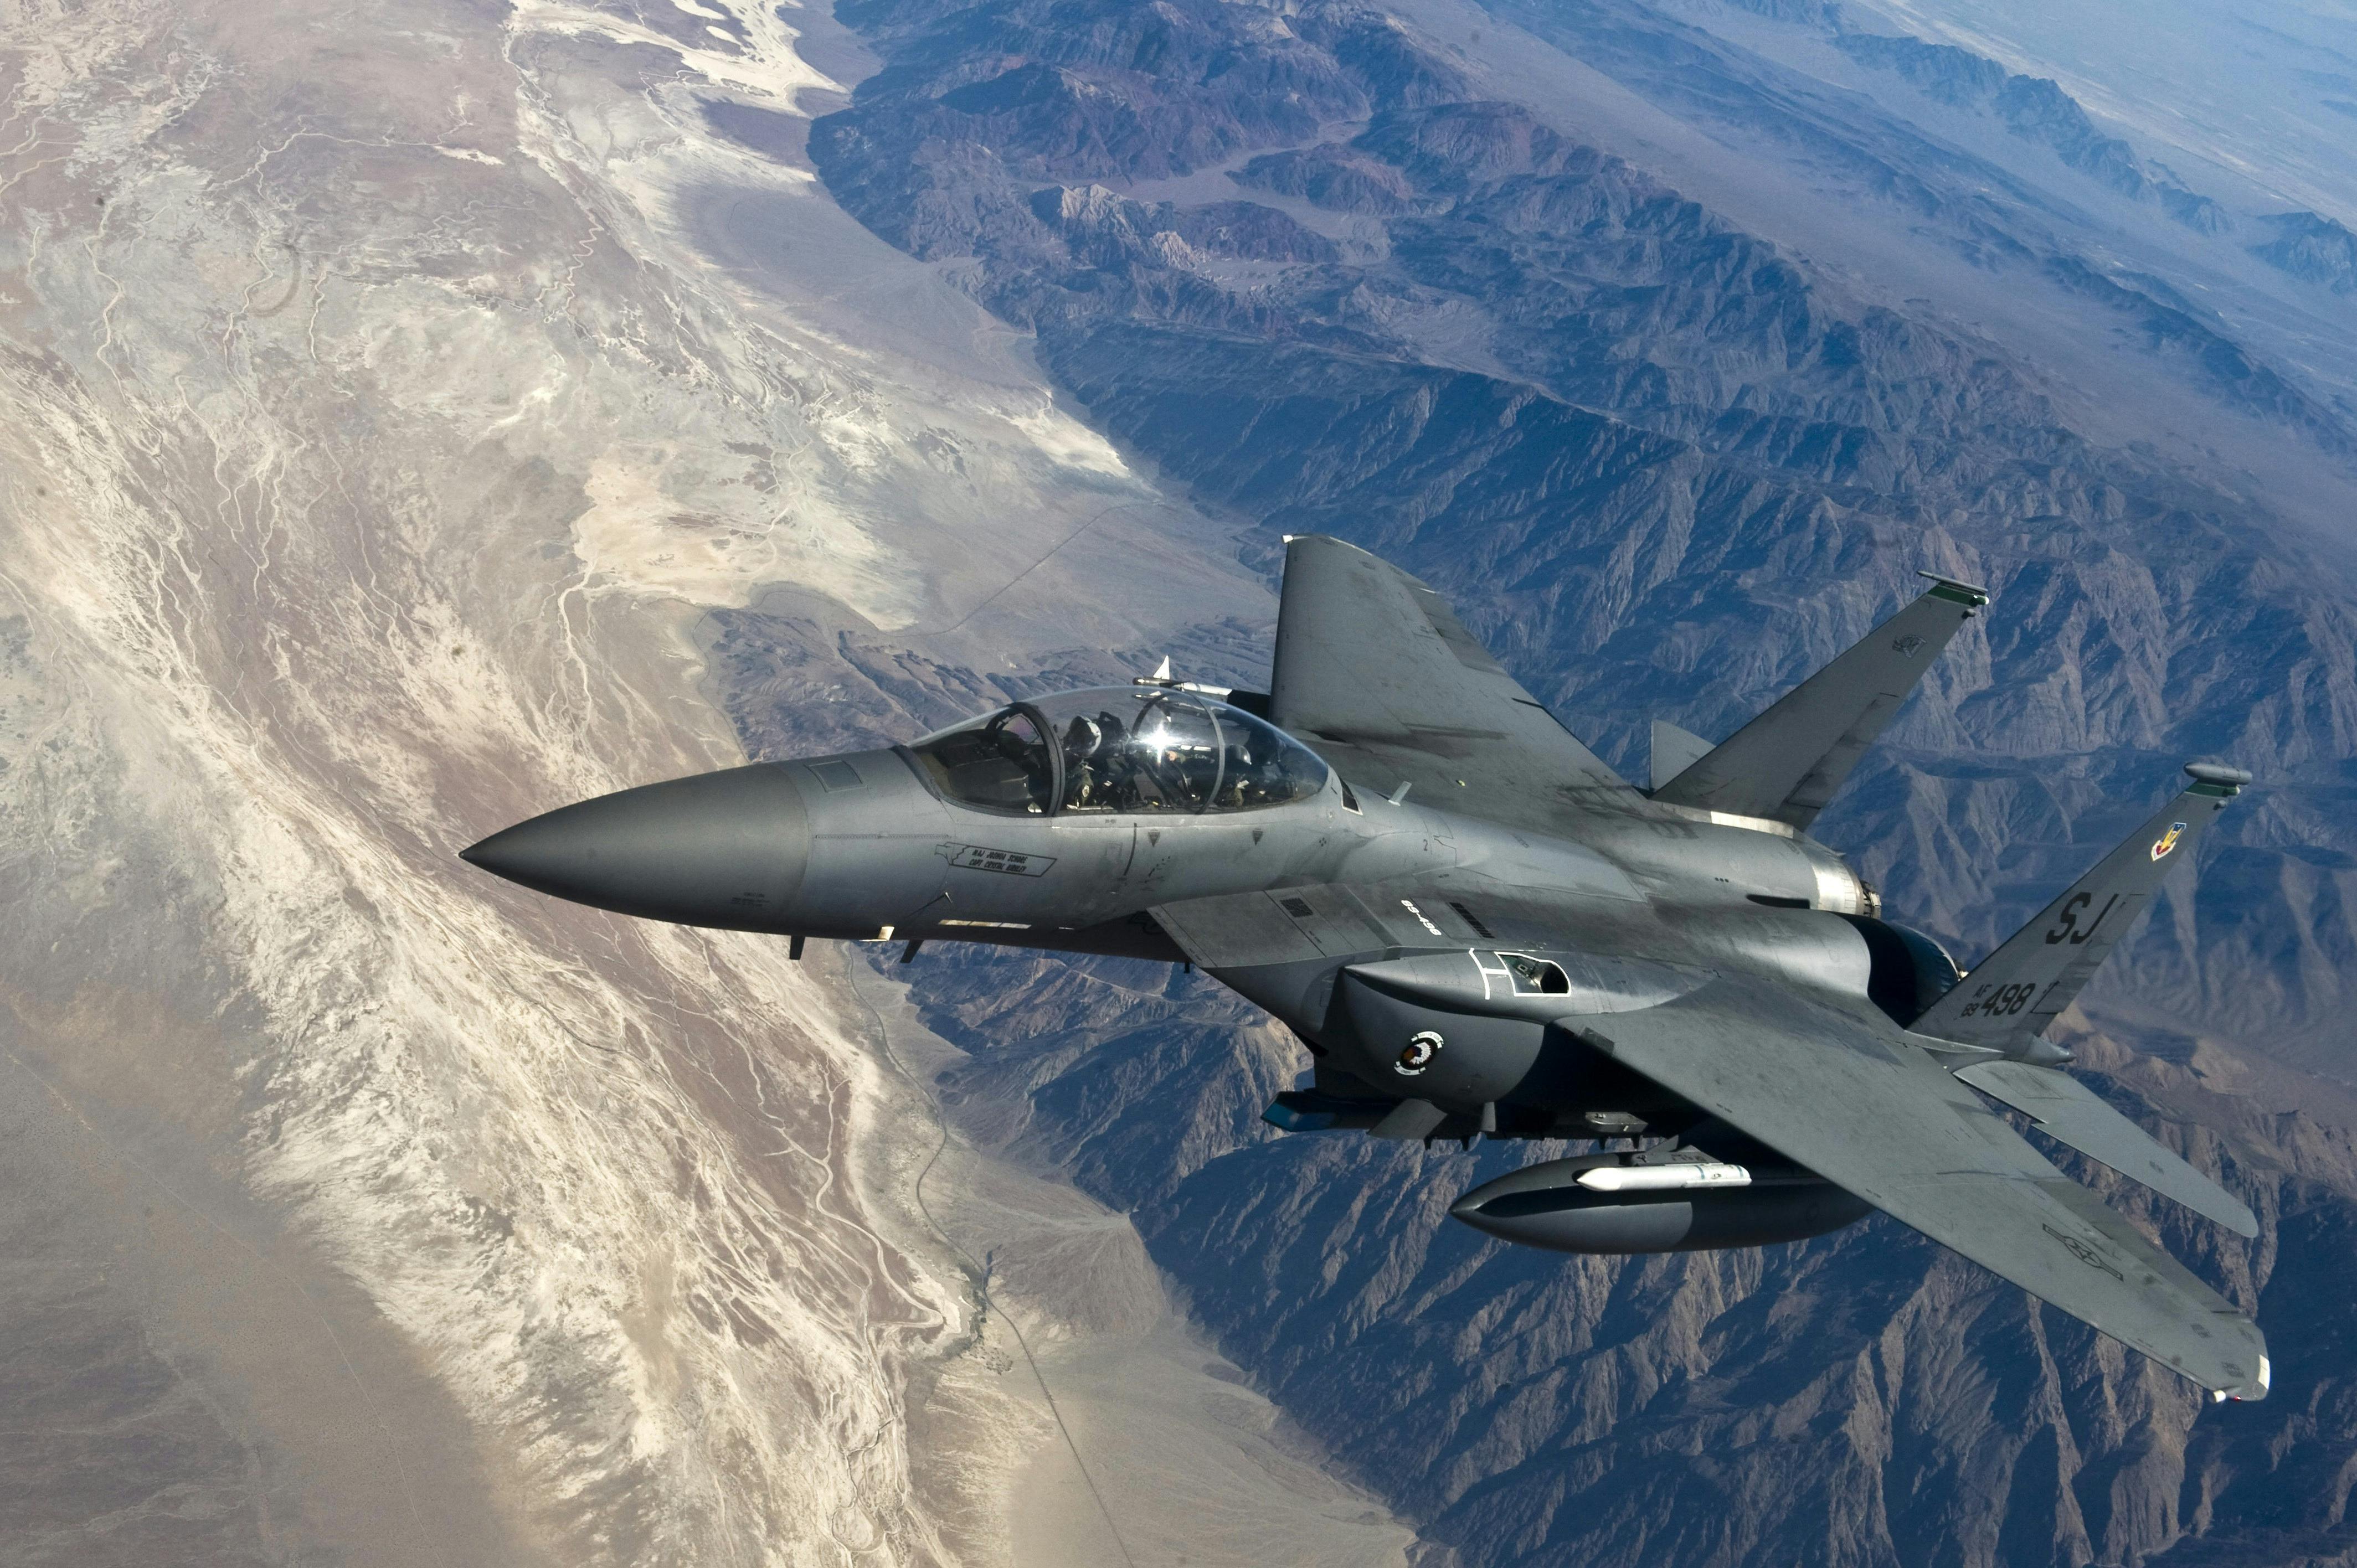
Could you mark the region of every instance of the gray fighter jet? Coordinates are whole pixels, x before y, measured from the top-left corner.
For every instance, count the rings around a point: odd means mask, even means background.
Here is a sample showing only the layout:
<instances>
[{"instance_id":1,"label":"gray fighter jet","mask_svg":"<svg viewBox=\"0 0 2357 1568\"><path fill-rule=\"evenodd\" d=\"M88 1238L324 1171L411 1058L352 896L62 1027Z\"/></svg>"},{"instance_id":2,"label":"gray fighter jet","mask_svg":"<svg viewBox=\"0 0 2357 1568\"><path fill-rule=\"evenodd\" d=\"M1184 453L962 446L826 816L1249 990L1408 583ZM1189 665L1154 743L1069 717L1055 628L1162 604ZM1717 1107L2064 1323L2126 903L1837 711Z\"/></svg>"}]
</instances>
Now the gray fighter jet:
<instances>
[{"instance_id":1,"label":"gray fighter jet","mask_svg":"<svg viewBox=\"0 0 2357 1568\"><path fill-rule=\"evenodd\" d=\"M1937 655L1989 596L1944 579L1718 746L1657 724L1650 789L1620 779L1501 668L1431 588L1346 542L1290 540L1270 692L1218 691L1156 677L1021 701L902 746L714 772L565 806L466 850L472 864L545 894L653 919L826 940L984 942L1195 964L1289 1025L1311 1056L1311 1086L1278 1096L1265 1119L1286 1131L1359 1130L1383 1139L1569 1138L1598 1151L1528 1165L1463 1196L1454 1216L1496 1239L1570 1251L1623 1253L1760 1245L1830 1232L1878 1208L2213 1391L2214 1398L2261 1398L2269 1368L2255 1324L2040 1155L1989 1101L2018 1110L2047 1135L2248 1237L2252 1212L2066 1073L2070 1054L2042 1037L2248 775L2197 763L2183 791L1966 976L1931 938L1882 919L1874 890L1806 831Z\"/></svg>"}]
</instances>

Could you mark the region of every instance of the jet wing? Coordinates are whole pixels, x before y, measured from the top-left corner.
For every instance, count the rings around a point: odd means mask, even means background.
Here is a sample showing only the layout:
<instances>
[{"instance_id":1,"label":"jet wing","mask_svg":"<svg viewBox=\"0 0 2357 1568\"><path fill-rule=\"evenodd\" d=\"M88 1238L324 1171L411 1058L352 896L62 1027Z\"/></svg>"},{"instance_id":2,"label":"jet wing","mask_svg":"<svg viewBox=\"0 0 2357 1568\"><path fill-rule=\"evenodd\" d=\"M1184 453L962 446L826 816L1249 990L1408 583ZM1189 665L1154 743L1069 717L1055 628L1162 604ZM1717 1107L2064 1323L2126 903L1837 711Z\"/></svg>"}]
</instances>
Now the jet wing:
<instances>
[{"instance_id":1,"label":"jet wing","mask_svg":"<svg viewBox=\"0 0 2357 1568\"><path fill-rule=\"evenodd\" d=\"M1502 670L1431 587L1354 546L1324 536L1296 536L1288 543L1269 708L1271 720L1311 745L1357 787L1388 793L1407 783L1424 803L1514 826L1552 829L1572 801L1607 797L1639 807L1642 800Z\"/></svg>"},{"instance_id":2,"label":"jet wing","mask_svg":"<svg viewBox=\"0 0 2357 1568\"><path fill-rule=\"evenodd\" d=\"M1660 1007L1595 1020L1566 1020L1600 1049L1780 1153L2039 1297L2211 1389L2247 1400L2264 1397L2268 1375L2264 1339L2250 1319L2143 1237L2089 1190L2070 1180L1922 1049L1866 1022L1760 982L1726 978Z\"/></svg>"}]
</instances>

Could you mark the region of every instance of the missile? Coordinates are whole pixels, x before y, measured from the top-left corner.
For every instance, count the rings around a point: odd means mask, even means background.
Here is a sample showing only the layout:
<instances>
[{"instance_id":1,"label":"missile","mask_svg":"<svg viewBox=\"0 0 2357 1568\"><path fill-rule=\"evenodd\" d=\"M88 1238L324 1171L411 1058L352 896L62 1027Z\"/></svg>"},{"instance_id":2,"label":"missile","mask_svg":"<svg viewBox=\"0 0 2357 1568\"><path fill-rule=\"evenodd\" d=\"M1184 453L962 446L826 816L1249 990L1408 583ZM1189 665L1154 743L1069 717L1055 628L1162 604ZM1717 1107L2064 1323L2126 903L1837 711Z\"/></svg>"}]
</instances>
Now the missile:
<instances>
[{"instance_id":1,"label":"missile","mask_svg":"<svg viewBox=\"0 0 2357 1568\"><path fill-rule=\"evenodd\" d=\"M1749 1170L1741 1165L1717 1162L1702 1163L1688 1162L1660 1165L1612 1165L1583 1170L1575 1177L1577 1186L1597 1193L1653 1191L1702 1187L1727 1187L1749 1186L1752 1178Z\"/></svg>"}]
</instances>

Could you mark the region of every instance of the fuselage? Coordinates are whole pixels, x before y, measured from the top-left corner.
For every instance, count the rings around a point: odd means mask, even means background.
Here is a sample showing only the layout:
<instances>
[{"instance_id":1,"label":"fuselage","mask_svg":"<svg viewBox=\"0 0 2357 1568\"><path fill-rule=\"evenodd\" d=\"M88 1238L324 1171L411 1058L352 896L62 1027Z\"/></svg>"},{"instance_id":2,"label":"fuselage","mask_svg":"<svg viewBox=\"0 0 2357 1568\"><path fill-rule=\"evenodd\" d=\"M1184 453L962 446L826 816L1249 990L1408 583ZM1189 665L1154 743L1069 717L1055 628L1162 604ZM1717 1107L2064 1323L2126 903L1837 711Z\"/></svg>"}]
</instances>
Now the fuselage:
<instances>
[{"instance_id":1,"label":"fuselage","mask_svg":"<svg viewBox=\"0 0 2357 1568\"><path fill-rule=\"evenodd\" d=\"M818 939L908 943L960 940L1179 962L1193 958L1292 1027L1317 1057L1321 1083L1425 1100L1490 1129L1566 1132L1589 1112L1646 1121L1644 1095L1566 1044L1561 1021L1661 1004L1733 965L1864 1006L1876 961L1867 937L1873 896L1833 853L1777 823L1738 824L1654 803L1632 789L1566 801L1559 834L1513 829L1430 801L1361 791L1264 722L1199 696L1179 699L1228 745L1183 752L1162 698L1127 727L1159 746L1137 779L1104 765L1119 691L1042 700L1092 720L1024 706L909 746L757 765L624 791L548 812L474 846L468 858L537 890L611 910L685 924Z\"/></svg>"}]
</instances>

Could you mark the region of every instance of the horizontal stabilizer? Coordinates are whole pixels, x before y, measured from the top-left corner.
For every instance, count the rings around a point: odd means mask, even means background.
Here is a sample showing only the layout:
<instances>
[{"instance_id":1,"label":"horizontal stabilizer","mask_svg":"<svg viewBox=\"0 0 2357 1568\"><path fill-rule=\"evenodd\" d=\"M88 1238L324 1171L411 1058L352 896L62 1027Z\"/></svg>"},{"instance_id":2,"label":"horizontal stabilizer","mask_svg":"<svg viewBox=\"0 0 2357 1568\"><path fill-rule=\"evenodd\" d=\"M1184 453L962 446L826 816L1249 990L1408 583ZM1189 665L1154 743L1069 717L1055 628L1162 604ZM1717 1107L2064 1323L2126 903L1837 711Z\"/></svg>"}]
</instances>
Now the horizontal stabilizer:
<instances>
[{"instance_id":1,"label":"horizontal stabilizer","mask_svg":"<svg viewBox=\"0 0 2357 1568\"><path fill-rule=\"evenodd\" d=\"M2074 1000L2136 918L2165 875L2183 860L2210 822L2249 779L2249 774L2215 765L2191 764L2184 769L2193 782L2005 943L1909 1026L1916 1034L2016 1054Z\"/></svg>"},{"instance_id":2,"label":"horizontal stabilizer","mask_svg":"<svg viewBox=\"0 0 2357 1568\"><path fill-rule=\"evenodd\" d=\"M1660 783L1661 725L1655 726L1656 799L1668 803L1782 822L1805 831L1829 801L1959 628L1989 600L1986 589L1934 577L1933 587L1791 692L1722 744Z\"/></svg>"},{"instance_id":3,"label":"horizontal stabilizer","mask_svg":"<svg viewBox=\"0 0 2357 1568\"><path fill-rule=\"evenodd\" d=\"M2039 1131L2245 1237L2257 1235L2257 1219L2244 1204L2159 1144L2083 1083L2060 1069L2022 1061L1983 1061L1959 1069L1954 1075L1996 1100L2031 1117Z\"/></svg>"},{"instance_id":4,"label":"horizontal stabilizer","mask_svg":"<svg viewBox=\"0 0 2357 1568\"><path fill-rule=\"evenodd\" d=\"M1839 1013L1787 988L1723 975L1700 991L1657 1007L1599 1018L1566 1020L1594 1047L1753 1139L2034 1294L2213 1391L2250 1400L2264 1397L2268 1374L2263 1337L2254 1324L2088 1190L2064 1176L1990 1107L1939 1065L1932 1053L1900 1039L1886 1020Z\"/></svg>"}]
</instances>

